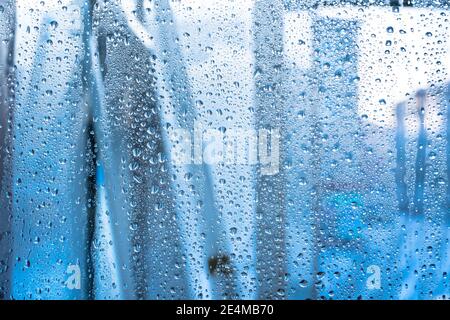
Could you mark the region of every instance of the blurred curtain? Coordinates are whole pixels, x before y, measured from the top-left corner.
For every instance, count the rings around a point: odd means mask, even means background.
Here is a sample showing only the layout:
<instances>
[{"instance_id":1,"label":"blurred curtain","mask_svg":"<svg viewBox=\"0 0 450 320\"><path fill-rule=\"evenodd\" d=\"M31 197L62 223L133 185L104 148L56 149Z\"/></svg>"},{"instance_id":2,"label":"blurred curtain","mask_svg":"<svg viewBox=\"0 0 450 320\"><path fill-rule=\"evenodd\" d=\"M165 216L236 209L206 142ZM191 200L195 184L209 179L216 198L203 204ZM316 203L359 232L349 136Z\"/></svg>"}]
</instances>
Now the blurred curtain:
<instances>
[{"instance_id":1,"label":"blurred curtain","mask_svg":"<svg viewBox=\"0 0 450 320\"><path fill-rule=\"evenodd\" d=\"M392 128L366 124L368 116L357 108L361 100L361 71L367 57L360 54L364 47L359 38L361 20L318 13L316 4L301 12L294 3L281 1L211 1L184 3L166 0L92 1L77 0L39 3L22 0L0 0L0 299L348 299L437 298L448 297L448 176L449 158L433 163L431 151L443 157L448 154L448 135L439 128L430 128L426 119L435 105L447 112L450 101L447 83L412 93L415 98L399 102L389 111L395 122ZM206 159L205 137L209 137L209 146L220 146L224 152L212 152L222 160ZM177 161L175 151L182 146L187 146L188 155L184 162ZM300 31L310 27L310 40ZM307 52L308 59L291 60ZM410 123L418 130L407 133ZM203 14L193 14L203 5Z\"/></svg>"}]
</instances>

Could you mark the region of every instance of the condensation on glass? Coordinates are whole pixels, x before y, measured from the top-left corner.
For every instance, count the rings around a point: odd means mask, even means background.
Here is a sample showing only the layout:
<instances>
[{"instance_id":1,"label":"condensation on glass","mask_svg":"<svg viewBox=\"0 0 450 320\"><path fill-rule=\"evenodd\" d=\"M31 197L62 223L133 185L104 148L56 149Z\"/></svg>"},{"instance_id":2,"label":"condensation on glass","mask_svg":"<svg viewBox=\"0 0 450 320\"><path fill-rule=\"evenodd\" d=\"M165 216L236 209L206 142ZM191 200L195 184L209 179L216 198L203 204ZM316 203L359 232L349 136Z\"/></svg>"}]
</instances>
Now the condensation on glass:
<instances>
[{"instance_id":1,"label":"condensation on glass","mask_svg":"<svg viewBox=\"0 0 450 320\"><path fill-rule=\"evenodd\" d=\"M97 0L24 1L0 0L0 299L448 299L450 262L450 1L366 1L228 0Z\"/></svg>"}]
</instances>

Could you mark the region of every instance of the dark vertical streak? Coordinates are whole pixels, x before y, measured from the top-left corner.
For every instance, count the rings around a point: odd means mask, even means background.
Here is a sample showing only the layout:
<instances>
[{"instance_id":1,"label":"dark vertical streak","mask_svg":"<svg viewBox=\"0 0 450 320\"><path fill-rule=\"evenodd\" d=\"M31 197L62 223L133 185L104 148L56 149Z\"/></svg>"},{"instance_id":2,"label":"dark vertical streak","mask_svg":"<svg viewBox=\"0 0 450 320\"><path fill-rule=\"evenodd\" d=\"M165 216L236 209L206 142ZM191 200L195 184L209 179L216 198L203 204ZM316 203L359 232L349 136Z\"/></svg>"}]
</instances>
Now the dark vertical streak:
<instances>
[{"instance_id":1,"label":"dark vertical streak","mask_svg":"<svg viewBox=\"0 0 450 320\"><path fill-rule=\"evenodd\" d=\"M257 129L279 128L281 136L280 147L280 166L278 174L265 176L260 171L257 183L257 214L258 218L257 233L257 269L259 276L259 298L266 299L284 298L286 268L285 263L285 184L285 174L283 170L283 152L284 144L283 132L285 120L284 110L283 77L282 73L283 59L284 6L282 1L274 1L256 0L253 14L255 74L259 75L255 78L256 99Z\"/></svg>"},{"instance_id":2,"label":"dark vertical streak","mask_svg":"<svg viewBox=\"0 0 450 320\"><path fill-rule=\"evenodd\" d=\"M94 284L94 275L95 271L94 258L95 224L97 196L96 187L96 137L94 132L94 128L91 108L93 105L91 88L93 87L90 82L91 78L91 73L92 67L90 53L90 39L92 35L92 12L94 0L89 0L85 7L84 20L83 40L84 48L84 55L82 75L83 88L85 101L89 107L89 122L87 126L86 136L87 150L87 165L89 174L86 181L87 193L87 212L86 255L86 261L87 275L85 287L88 299L95 299Z\"/></svg>"},{"instance_id":3,"label":"dark vertical streak","mask_svg":"<svg viewBox=\"0 0 450 320\"><path fill-rule=\"evenodd\" d=\"M0 250L0 300L7 299L10 297L11 287L11 275L8 267L11 263L11 216L12 194L11 169L12 165L11 161L12 131L12 114L14 106L14 71L13 67L15 38L14 36L15 28L15 4L12 0L0 1L4 8L3 16L0 22L0 36L2 37L0 45L0 147ZM8 42L5 41L7 36Z\"/></svg>"},{"instance_id":4,"label":"dark vertical streak","mask_svg":"<svg viewBox=\"0 0 450 320\"><path fill-rule=\"evenodd\" d=\"M88 158L88 163L87 163L89 175L87 179L87 211L88 215L87 224L86 248L87 264L86 262L87 268L86 290L88 299L95 299L94 284L95 263L94 256L94 249L96 218L97 188L96 165L96 139L92 122L90 122L87 128L88 135L87 148Z\"/></svg>"}]
</instances>

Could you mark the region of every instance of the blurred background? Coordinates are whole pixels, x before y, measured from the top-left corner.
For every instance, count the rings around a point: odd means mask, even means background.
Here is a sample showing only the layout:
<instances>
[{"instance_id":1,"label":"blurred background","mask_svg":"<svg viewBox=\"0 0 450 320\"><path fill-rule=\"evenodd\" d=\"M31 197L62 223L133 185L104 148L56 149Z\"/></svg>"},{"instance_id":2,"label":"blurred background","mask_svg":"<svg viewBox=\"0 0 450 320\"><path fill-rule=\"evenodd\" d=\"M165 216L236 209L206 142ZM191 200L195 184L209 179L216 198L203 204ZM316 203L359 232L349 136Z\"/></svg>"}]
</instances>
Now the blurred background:
<instances>
[{"instance_id":1,"label":"blurred background","mask_svg":"<svg viewBox=\"0 0 450 320\"><path fill-rule=\"evenodd\" d=\"M449 0L432 1L162 0L48 0L39 2L0 0L0 299L448 299L450 262L450 51ZM187 153L187 161L177 162L175 149ZM211 149L217 161L204 161ZM264 155L270 155L272 170L268 170ZM218 133L211 140L205 139L209 132Z\"/></svg>"}]
</instances>

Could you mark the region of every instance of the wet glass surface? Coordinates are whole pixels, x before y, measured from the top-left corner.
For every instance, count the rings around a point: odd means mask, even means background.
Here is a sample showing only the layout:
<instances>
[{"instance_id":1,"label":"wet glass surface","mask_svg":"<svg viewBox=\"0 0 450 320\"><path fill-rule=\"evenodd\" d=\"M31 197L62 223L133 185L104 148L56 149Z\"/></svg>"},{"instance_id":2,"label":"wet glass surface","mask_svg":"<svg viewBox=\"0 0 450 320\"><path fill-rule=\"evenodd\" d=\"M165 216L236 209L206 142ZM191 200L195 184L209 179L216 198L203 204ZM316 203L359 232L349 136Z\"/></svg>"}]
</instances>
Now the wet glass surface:
<instances>
[{"instance_id":1,"label":"wet glass surface","mask_svg":"<svg viewBox=\"0 0 450 320\"><path fill-rule=\"evenodd\" d=\"M450 112L450 1L426 1L168 0L68 0L50 1L0 0L0 299L448 299L450 294Z\"/></svg>"}]
</instances>

